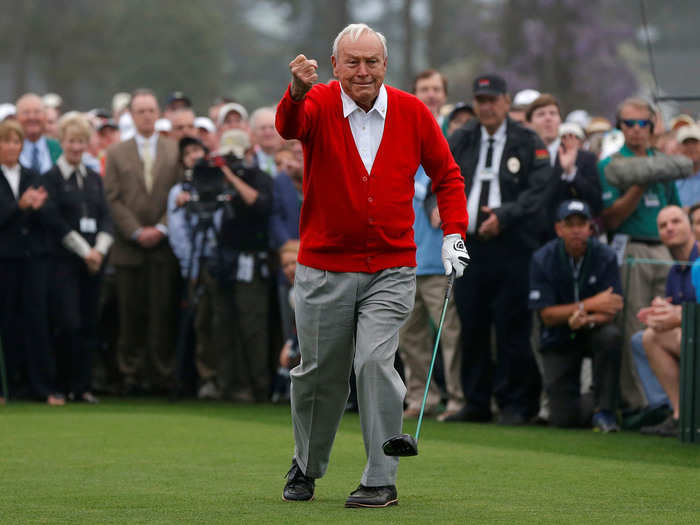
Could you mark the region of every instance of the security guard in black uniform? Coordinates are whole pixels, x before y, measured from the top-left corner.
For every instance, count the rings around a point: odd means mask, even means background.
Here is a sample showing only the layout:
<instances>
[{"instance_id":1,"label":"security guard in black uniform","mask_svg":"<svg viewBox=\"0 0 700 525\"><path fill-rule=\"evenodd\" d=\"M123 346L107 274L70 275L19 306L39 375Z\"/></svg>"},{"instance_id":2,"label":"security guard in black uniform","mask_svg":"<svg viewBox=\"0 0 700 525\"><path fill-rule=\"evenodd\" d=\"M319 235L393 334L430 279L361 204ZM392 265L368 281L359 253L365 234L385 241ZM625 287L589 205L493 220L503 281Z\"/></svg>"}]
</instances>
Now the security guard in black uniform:
<instances>
[{"instance_id":1,"label":"security guard in black uniform","mask_svg":"<svg viewBox=\"0 0 700 525\"><path fill-rule=\"evenodd\" d=\"M541 380L529 343L531 319L527 304L529 260L538 240L537 213L543 203L544 190L552 175L548 152L540 138L532 131L507 118L510 101L504 80L499 76L490 74L477 77L474 82L474 108L477 116L450 137L451 150L465 180L470 222L466 238L473 261L464 277L455 283L456 304L462 323L463 342L462 377L467 407L445 421L492 421L491 396L495 396L500 412L499 422L503 424L524 424L538 413ZM491 354L491 328L493 324L496 332L497 358L494 365Z\"/></svg>"}]
</instances>

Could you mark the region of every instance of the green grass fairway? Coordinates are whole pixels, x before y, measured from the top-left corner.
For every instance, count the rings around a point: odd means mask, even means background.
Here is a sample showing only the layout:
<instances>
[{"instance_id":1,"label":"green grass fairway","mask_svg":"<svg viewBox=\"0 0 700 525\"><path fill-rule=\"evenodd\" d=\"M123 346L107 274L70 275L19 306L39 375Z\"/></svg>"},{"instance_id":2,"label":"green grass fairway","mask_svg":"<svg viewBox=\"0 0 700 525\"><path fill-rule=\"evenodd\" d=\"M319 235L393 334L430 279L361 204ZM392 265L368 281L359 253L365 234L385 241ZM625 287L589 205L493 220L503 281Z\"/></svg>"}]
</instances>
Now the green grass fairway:
<instances>
[{"instance_id":1,"label":"green grass fairway","mask_svg":"<svg viewBox=\"0 0 700 525\"><path fill-rule=\"evenodd\" d=\"M292 453L292 433L288 406L245 406L217 403L169 403L159 400L106 400L98 406L75 405L53 408L37 404L14 403L0 409L0 524L36 523L64 524L143 523L481 523L691 523L700 521L700 447L680 444L677 440L645 437L632 433L602 436L591 431L564 431L536 427L506 428L495 425L442 424L427 420L423 426L419 457L401 459L398 484L399 506L380 510L344 509L345 496L358 485L365 458L357 415L346 415L337 437L327 475L317 482L315 502L283 503L281 494ZM410 422L404 430L413 431L416 422Z\"/></svg>"}]
</instances>

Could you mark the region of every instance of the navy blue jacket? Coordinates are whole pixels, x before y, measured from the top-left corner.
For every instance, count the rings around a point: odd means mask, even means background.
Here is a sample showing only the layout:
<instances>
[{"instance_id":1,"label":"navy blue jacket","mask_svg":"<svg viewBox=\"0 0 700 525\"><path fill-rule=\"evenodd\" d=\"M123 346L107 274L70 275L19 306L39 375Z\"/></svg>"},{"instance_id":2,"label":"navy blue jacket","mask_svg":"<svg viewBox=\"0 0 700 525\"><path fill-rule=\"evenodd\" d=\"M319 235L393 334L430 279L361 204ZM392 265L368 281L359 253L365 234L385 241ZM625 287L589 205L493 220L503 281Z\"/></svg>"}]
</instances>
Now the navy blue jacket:
<instances>
[{"instance_id":1,"label":"navy blue jacket","mask_svg":"<svg viewBox=\"0 0 700 525\"><path fill-rule=\"evenodd\" d=\"M685 302L696 302L696 291L691 278L691 270L692 264L697 260L699 255L697 242L695 243L689 257L690 264L686 265L676 264L670 269L666 285L666 297L672 297L672 304L679 305Z\"/></svg>"},{"instance_id":2,"label":"navy blue jacket","mask_svg":"<svg viewBox=\"0 0 700 525\"><path fill-rule=\"evenodd\" d=\"M49 256L53 235L59 238L66 234L69 230L61 230L58 221L58 212L50 197L39 210L20 210L18 203L20 196L30 187L39 188L43 183L38 173L25 167L21 167L20 174L19 194L16 199L3 173L0 172L0 259L19 259L37 256Z\"/></svg>"},{"instance_id":3,"label":"navy blue jacket","mask_svg":"<svg viewBox=\"0 0 700 525\"><path fill-rule=\"evenodd\" d=\"M557 238L547 243L533 254L530 269L530 282L529 309L538 311L546 307L574 303L595 295L612 286L614 293L622 295L619 270L615 253L611 248L594 239L590 239L581 267L578 280L574 281L574 273L570 256L565 252L563 240ZM561 345L573 340L576 334L569 329L568 324L549 327L542 325L541 336L541 350ZM576 292L578 287L578 297Z\"/></svg>"}]
</instances>

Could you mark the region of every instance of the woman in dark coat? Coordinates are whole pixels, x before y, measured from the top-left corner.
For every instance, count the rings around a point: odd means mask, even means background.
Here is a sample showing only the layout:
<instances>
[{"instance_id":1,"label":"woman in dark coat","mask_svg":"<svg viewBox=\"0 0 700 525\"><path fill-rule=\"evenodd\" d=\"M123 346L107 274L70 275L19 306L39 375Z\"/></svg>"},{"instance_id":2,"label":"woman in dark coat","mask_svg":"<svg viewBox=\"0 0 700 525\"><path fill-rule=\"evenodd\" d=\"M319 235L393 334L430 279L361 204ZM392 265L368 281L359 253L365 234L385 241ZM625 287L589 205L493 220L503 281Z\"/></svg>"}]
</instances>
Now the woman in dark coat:
<instances>
[{"instance_id":1,"label":"woman in dark coat","mask_svg":"<svg viewBox=\"0 0 700 525\"><path fill-rule=\"evenodd\" d=\"M92 354L97 345L96 318L102 263L112 243L112 226L104 194L101 176L83 164L82 159L93 131L87 120L78 113L68 113L60 120L58 127L63 153L52 169L42 176L52 201L58 209L61 236L55 238L52 274L50 281L50 311L53 339L56 348L60 383L71 400L93 403L98 402L91 392Z\"/></svg>"},{"instance_id":2,"label":"woman in dark coat","mask_svg":"<svg viewBox=\"0 0 700 525\"><path fill-rule=\"evenodd\" d=\"M15 398L30 397L44 399L50 405L64 405L64 397L58 393L55 382L55 364L51 351L47 311L50 258L50 236L56 227L57 218L39 174L18 164L24 137L23 129L15 120L0 122L0 338L5 359L10 396Z\"/></svg>"}]
</instances>

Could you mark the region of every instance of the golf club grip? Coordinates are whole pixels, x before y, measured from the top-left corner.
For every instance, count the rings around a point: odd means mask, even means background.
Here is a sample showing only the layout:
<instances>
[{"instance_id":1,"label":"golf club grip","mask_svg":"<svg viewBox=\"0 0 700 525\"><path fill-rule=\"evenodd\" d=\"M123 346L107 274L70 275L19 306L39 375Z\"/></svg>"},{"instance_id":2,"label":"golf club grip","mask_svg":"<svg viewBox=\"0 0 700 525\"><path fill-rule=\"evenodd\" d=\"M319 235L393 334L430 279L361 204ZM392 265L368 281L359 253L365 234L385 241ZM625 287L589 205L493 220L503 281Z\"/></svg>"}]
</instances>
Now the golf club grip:
<instances>
[{"instance_id":1,"label":"golf club grip","mask_svg":"<svg viewBox=\"0 0 700 525\"><path fill-rule=\"evenodd\" d=\"M450 295L455 281L456 275L455 271L452 271L448 277L448 282L445 293L445 298L444 296L445 301L448 300L448 299Z\"/></svg>"}]
</instances>

